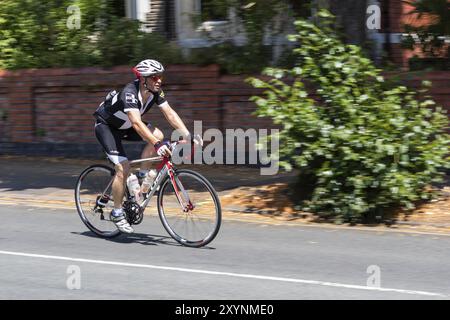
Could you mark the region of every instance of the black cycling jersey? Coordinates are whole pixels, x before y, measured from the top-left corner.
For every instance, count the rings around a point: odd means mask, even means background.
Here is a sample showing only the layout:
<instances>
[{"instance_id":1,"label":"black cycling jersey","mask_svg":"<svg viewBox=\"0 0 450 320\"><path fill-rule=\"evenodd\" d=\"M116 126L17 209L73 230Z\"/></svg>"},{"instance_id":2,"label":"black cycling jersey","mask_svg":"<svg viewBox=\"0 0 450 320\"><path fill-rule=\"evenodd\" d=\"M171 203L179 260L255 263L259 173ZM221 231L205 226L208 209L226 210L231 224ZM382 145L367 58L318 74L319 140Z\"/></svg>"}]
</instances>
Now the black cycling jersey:
<instances>
[{"instance_id":1,"label":"black cycling jersey","mask_svg":"<svg viewBox=\"0 0 450 320\"><path fill-rule=\"evenodd\" d=\"M131 110L138 110L141 115L149 111L154 104L163 107L167 102L162 91L153 94L152 92L144 106L141 93L139 91L139 80L135 80L125 86L123 90L118 93L114 91L110 92L104 101L100 105L94 113L96 119L95 126L95 135L109 158L115 165L128 159L122 144L122 140L135 141L142 141L142 138L134 129L127 114ZM146 123L149 129L153 130L152 126Z\"/></svg>"},{"instance_id":2,"label":"black cycling jersey","mask_svg":"<svg viewBox=\"0 0 450 320\"><path fill-rule=\"evenodd\" d=\"M125 130L133 127L127 114L131 110L139 110L141 115L142 115L149 111L155 103L161 107L167 104L163 91L152 93L148 99L146 104L144 105L142 100L142 96L139 90L139 80L135 80L134 82L129 83L118 93L112 92L113 94L108 95L107 99L101 103L93 115L98 119L116 129Z\"/></svg>"}]
</instances>

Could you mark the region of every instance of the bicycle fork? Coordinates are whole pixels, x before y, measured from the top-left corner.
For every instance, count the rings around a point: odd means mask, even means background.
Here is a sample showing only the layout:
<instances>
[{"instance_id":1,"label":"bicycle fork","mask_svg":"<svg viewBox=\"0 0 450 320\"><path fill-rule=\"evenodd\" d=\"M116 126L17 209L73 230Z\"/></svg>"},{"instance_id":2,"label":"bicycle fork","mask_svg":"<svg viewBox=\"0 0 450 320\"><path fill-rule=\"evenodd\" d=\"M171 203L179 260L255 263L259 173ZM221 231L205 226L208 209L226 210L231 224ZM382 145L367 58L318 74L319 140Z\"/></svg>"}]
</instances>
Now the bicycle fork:
<instances>
[{"instance_id":1,"label":"bicycle fork","mask_svg":"<svg viewBox=\"0 0 450 320\"><path fill-rule=\"evenodd\" d=\"M182 210L186 213L190 211L193 211L195 207L192 203L187 193L180 180L176 177L172 168L170 168L168 172L171 182L173 186L176 197L180 205ZM183 201L183 196L184 198L185 201Z\"/></svg>"}]
</instances>

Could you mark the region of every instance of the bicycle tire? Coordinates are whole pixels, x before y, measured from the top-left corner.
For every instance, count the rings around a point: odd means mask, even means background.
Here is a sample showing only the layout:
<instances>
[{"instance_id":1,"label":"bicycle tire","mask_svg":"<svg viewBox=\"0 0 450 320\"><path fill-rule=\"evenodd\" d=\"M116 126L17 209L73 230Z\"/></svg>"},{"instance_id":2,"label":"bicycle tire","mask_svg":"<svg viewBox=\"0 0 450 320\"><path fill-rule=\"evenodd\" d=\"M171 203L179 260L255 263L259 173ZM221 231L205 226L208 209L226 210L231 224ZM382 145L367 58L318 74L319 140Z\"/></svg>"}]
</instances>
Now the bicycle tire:
<instances>
[{"instance_id":1,"label":"bicycle tire","mask_svg":"<svg viewBox=\"0 0 450 320\"><path fill-rule=\"evenodd\" d=\"M168 216L165 214L163 202L166 189L167 187L172 185L169 175L162 183L158 195L157 202L157 206L160 219L164 227L171 237L179 243L185 246L192 247L201 247L210 243L217 235L221 226L222 216L220 200L216 192L210 182L202 175L194 171L186 169L181 169L173 171L177 177L192 175L194 177L204 185L214 201L215 213L215 221L212 229L208 232L207 236L201 239L192 240L180 235L171 225L168 220Z\"/></svg>"},{"instance_id":2,"label":"bicycle tire","mask_svg":"<svg viewBox=\"0 0 450 320\"><path fill-rule=\"evenodd\" d=\"M104 165L99 164L88 167L81 173L77 180L75 188L75 201L78 213L81 219L86 226L93 232L97 235L103 238L112 238L117 236L122 233L117 229L110 231L103 231L99 229L90 222L87 215L87 210L83 210L80 192L82 185L82 183L91 172L100 171L107 174L107 175L112 178L116 172L111 167ZM112 227L115 226L111 221ZM107 184L102 187L106 188Z\"/></svg>"}]
</instances>

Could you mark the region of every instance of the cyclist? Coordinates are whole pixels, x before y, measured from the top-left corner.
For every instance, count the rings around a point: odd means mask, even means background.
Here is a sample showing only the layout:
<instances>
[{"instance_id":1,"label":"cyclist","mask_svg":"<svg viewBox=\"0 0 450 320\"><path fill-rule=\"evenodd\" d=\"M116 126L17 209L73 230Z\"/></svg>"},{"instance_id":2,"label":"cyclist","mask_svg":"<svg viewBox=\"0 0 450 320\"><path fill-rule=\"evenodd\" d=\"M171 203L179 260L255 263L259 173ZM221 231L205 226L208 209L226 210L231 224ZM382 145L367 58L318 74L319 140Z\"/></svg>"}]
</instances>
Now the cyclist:
<instances>
[{"instance_id":1,"label":"cyclist","mask_svg":"<svg viewBox=\"0 0 450 320\"><path fill-rule=\"evenodd\" d=\"M111 91L94 113L96 119L95 126L95 134L97 139L102 146L108 157L114 163L116 172L112 186L112 190L114 201L114 208L111 213L111 219L120 231L126 233L133 233L133 229L126 219L122 206L126 182L130 169L129 163L122 144L122 140L135 141L144 141L148 143L142 152L141 158L153 157L156 153L160 156L170 156L171 152L167 144L163 143L163 134L159 129L144 122L140 117L150 110L153 105L157 105L173 128L178 130L189 141L194 141L185 125L178 115L171 107L165 98L161 87L164 68L157 60L147 59L137 64L132 70L136 76L135 80L129 83L119 92ZM150 164L142 164L141 171L149 170Z\"/></svg>"}]
</instances>

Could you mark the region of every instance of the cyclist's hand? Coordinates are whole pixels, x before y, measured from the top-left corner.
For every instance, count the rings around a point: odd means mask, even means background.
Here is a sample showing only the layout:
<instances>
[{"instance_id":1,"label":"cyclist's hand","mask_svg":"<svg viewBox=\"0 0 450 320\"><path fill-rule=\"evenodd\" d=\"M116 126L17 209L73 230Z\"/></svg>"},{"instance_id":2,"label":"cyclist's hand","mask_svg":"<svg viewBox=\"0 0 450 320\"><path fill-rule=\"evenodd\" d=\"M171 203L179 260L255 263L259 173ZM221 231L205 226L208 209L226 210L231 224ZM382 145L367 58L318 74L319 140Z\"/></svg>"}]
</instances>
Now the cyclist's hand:
<instances>
[{"instance_id":1,"label":"cyclist's hand","mask_svg":"<svg viewBox=\"0 0 450 320\"><path fill-rule=\"evenodd\" d=\"M171 156L171 152L169 148L166 143L157 142L154 146L157 153L160 156L168 157Z\"/></svg>"}]
</instances>

